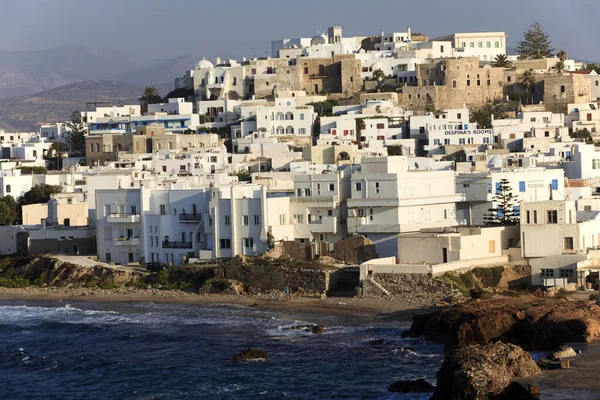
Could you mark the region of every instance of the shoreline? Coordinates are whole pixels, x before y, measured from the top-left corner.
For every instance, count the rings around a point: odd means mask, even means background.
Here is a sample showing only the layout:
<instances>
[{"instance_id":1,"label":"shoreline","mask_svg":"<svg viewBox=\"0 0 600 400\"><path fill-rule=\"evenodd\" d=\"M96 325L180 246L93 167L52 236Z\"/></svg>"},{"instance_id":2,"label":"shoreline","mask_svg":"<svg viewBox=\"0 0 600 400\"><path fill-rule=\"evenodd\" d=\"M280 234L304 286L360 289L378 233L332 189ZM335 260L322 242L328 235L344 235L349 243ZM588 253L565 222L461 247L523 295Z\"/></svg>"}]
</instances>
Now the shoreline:
<instances>
[{"instance_id":1,"label":"shoreline","mask_svg":"<svg viewBox=\"0 0 600 400\"><path fill-rule=\"evenodd\" d=\"M290 300L284 300L257 295L203 294L197 294L179 291L165 291L153 289L132 290L120 289L111 290L97 289L44 287L10 288L0 287L0 301L65 301L104 302L129 303L134 302L152 302L166 304L199 305L228 305L258 308L272 310L285 310L318 314L341 315L352 315L358 317L380 318L393 320L410 322L414 314L431 311L432 307L422 306L397 302L392 299L377 299L353 297L330 297L323 299L311 297L296 297Z\"/></svg>"}]
</instances>

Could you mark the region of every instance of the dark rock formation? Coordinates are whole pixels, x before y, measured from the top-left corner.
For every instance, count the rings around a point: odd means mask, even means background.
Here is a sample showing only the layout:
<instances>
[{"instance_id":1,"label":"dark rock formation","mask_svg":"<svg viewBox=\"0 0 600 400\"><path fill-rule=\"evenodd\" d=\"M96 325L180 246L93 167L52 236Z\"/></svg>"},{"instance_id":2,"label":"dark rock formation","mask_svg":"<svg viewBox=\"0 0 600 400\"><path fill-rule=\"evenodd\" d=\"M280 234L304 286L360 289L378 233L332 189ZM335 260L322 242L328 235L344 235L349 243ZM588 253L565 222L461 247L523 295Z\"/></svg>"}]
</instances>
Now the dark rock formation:
<instances>
[{"instance_id":1,"label":"dark rock formation","mask_svg":"<svg viewBox=\"0 0 600 400\"><path fill-rule=\"evenodd\" d=\"M531 385L527 388L517 382L511 382L504 390L493 398L493 400L539 400L538 394L539 394L539 385Z\"/></svg>"},{"instance_id":2,"label":"dark rock formation","mask_svg":"<svg viewBox=\"0 0 600 400\"><path fill-rule=\"evenodd\" d=\"M233 361L241 361L258 360L265 359L263 360L268 360L268 355L265 351L257 349L250 348L240 353L233 357Z\"/></svg>"},{"instance_id":3,"label":"dark rock formation","mask_svg":"<svg viewBox=\"0 0 600 400\"><path fill-rule=\"evenodd\" d=\"M571 361L569 360L554 360L542 359L537 362L538 366L542 369L552 370L557 369L566 369L571 367Z\"/></svg>"},{"instance_id":4,"label":"dark rock formation","mask_svg":"<svg viewBox=\"0 0 600 400\"><path fill-rule=\"evenodd\" d=\"M398 381L392 384L388 388L388 392L410 393L414 393L433 392L435 387L423 379L419 379L414 381Z\"/></svg>"},{"instance_id":5,"label":"dark rock formation","mask_svg":"<svg viewBox=\"0 0 600 400\"><path fill-rule=\"evenodd\" d=\"M311 333L318 334L323 334L325 329L326 328L322 325L295 325L297 326L292 326L288 328L283 328L283 330L300 330Z\"/></svg>"},{"instance_id":6,"label":"dark rock formation","mask_svg":"<svg viewBox=\"0 0 600 400\"><path fill-rule=\"evenodd\" d=\"M488 399L489 395L494 396L503 392L513 379L524 377L540 373L540 369L527 352L515 345L498 342L487 345L475 345L460 348L447 356L437 376L437 385L432 400L441 400Z\"/></svg>"},{"instance_id":7,"label":"dark rock formation","mask_svg":"<svg viewBox=\"0 0 600 400\"><path fill-rule=\"evenodd\" d=\"M516 344L528 350L554 349L568 342L586 342L598 335L600 328L600 306L592 303L573 302L557 299L540 299L532 297L527 298L472 301L431 313L415 315L410 329L403 336L415 337L424 335L426 339L443 344L449 349L476 344L485 344L495 341L500 341Z\"/></svg>"}]
</instances>

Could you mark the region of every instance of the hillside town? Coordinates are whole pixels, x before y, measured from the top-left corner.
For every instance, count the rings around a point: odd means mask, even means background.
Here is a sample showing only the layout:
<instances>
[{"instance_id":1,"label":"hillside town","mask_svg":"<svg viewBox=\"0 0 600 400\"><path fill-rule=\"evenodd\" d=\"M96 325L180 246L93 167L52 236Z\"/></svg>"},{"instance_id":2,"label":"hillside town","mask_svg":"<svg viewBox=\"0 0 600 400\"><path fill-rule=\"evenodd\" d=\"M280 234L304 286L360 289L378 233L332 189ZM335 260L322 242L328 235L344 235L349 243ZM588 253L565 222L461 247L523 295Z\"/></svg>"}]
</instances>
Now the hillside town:
<instances>
[{"instance_id":1,"label":"hillside town","mask_svg":"<svg viewBox=\"0 0 600 400\"><path fill-rule=\"evenodd\" d=\"M200 60L174 81L175 90L163 97L152 87L146 87L137 104L99 102L92 99L66 121L49 121L36 132L0 132L0 255L54 254L92 256L99 262L122 266L158 263L172 267L277 251L283 255L291 242L308 259L333 259L335 268L356 268L364 289L390 295L392 285L378 280L378 274L437 276L483 266L518 265L531 286L547 289L597 290L600 254L600 66L570 59L567 51L552 49L550 39L539 24L533 24L515 50L509 51L505 32L458 32L435 38L407 29L359 37L345 37L341 26L328 27L325 33L309 37L272 40L270 56L257 58Z\"/></svg>"}]
</instances>

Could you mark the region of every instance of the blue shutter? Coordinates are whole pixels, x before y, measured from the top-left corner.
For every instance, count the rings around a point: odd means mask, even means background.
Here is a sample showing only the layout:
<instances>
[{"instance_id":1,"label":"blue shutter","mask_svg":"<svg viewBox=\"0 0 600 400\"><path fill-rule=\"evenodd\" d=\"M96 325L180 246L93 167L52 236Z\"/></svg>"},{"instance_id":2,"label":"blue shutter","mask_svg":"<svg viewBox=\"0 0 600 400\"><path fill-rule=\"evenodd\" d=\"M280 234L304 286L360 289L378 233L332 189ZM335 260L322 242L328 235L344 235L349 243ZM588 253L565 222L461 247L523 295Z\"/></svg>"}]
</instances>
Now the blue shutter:
<instances>
[{"instance_id":1,"label":"blue shutter","mask_svg":"<svg viewBox=\"0 0 600 400\"><path fill-rule=\"evenodd\" d=\"M525 192L526 190L526 185L525 181L520 181L519 184L519 192Z\"/></svg>"},{"instance_id":2,"label":"blue shutter","mask_svg":"<svg viewBox=\"0 0 600 400\"><path fill-rule=\"evenodd\" d=\"M496 192L497 194L501 192L500 187L501 187L501 183L499 182L497 182L496 185Z\"/></svg>"},{"instance_id":3,"label":"blue shutter","mask_svg":"<svg viewBox=\"0 0 600 400\"><path fill-rule=\"evenodd\" d=\"M516 216L520 216L520 206L516 205L514 206L513 207L513 215Z\"/></svg>"},{"instance_id":4,"label":"blue shutter","mask_svg":"<svg viewBox=\"0 0 600 400\"><path fill-rule=\"evenodd\" d=\"M558 190L558 180L554 179L553 178L551 185L553 190Z\"/></svg>"},{"instance_id":5,"label":"blue shutter","mask_svg":"<svg viewBox=\"0 0 600 400\"><path fill-rule=\"evenodd\" d=\"M497 213L498 217L502 217L504 216L503 211L501 206L498 206L497 209Z\"/></svg>"}]
</instances>

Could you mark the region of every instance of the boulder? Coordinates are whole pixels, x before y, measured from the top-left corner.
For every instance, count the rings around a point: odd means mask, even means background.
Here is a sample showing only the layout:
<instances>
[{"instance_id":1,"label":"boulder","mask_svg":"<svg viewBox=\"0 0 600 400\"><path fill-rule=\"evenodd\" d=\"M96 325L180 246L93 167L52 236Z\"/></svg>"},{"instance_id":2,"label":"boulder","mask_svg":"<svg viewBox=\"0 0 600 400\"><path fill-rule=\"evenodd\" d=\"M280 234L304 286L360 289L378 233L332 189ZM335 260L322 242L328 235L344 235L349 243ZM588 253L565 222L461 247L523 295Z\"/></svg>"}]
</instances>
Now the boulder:
<instances>
[{"instance_id":1,"label":"boulder","mask_svg":"<svg viewBox=\"0 0 600 400\"><path fill-rule=\"evenodd\" d=\"M423 379L419 379L412 381L398 381L392 384L388 388L388 392L411 393L415 393L434 392L435 387Z\"/></svg>"},{"instance_id":2,"label":"boulder","mask_svg":"<svg viewBox=\"0 0 600 400\"><path fill-rule=\"evenodd\" d=\"M516 344L528 350L544 350L553 349L566 343L587 342L600 332L600 306L591 303L579 302L569 302L554 298L541 299L533 297L527 298L511 298L471 301L430 313L414 315L411 327L403 336L415 337L422 336L429 340L444 344L449 351L455 348L477 344L485 344L495 341L501 341Z\"/></svg>"},{"instance_id":3,"label":"boulder","mask_svg":"<svg viewBox=\"0 0 600 400\"><path fill-rule=\"evenodd\" d=\"M563 358L572 357L576 356L577 353L575 351L572 347L568 346L561 346L559 349L550 354L546 357L550 360L559 360Z\"/></svg>"},{"instance_id":4,"label":"boulder","mask_svg":"<svg viewBox=\"0 0 600 400\"><path fill-rule=\"evenodd\" d=\"M466 399L481 400L489 398L488 394L495 396L503 392L513 379L525 377L540 373L540 369L528 353L518 346L499 342L486 345L475 345L459 348L447 356L437 376L437 385L431 400L461 400Z\"/></svg>"},{"instance_id":5,"label":"boulder","mask_svg":"<svg viewBox=\"0 0 600 400\"><path fill-rule=\"evenodd\" d=\"M233 357L233 361L239 361L260 360L268 360L268 353L262 350L251 348L248 349L240 353Z\"/></svg>"},{"instance_id":6,"label":"boulder","mask_svg":"<svg viewBox=\"0 0 600 400\"><path fill-rule=\"evenodd\" d=\"M511 382L502 392L492 398L494 400L539 400L539 385L531 385L527 388L517 382Z\"/></svg>"}]
</instances>

